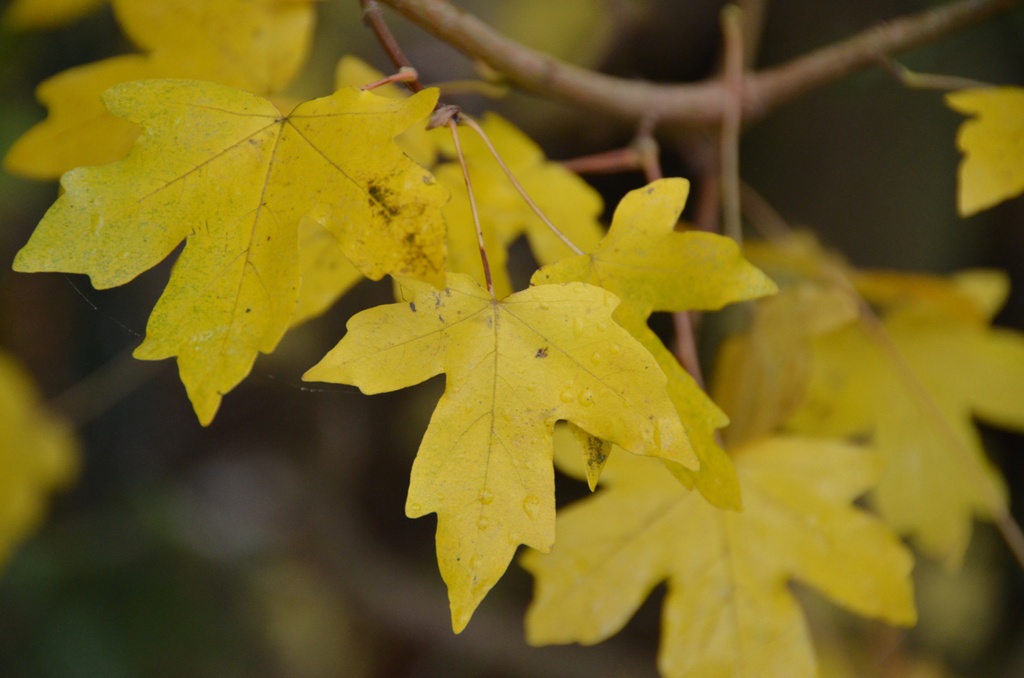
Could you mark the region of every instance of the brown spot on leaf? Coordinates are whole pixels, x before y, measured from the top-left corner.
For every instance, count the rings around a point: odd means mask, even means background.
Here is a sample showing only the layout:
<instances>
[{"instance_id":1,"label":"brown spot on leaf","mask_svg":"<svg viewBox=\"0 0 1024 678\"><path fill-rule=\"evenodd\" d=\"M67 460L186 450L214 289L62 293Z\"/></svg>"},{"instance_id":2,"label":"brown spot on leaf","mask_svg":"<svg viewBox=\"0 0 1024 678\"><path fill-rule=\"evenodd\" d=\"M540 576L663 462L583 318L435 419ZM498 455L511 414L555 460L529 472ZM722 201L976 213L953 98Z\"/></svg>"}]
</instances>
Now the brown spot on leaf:
<instances>
[{"instance_id":1,"label":"brown spot on leaf","mask_svg":"<svg viewBox=\"0 0 1024 678\"><path fill-rule=\"evenodd\" d=\"M383 216L395 217L401 212L401 208L394 200L395 194L386 187L375 183L370 183L367 188L367 192L370 198L370 204L374 211Z\"/></svg>"}]
</instances>

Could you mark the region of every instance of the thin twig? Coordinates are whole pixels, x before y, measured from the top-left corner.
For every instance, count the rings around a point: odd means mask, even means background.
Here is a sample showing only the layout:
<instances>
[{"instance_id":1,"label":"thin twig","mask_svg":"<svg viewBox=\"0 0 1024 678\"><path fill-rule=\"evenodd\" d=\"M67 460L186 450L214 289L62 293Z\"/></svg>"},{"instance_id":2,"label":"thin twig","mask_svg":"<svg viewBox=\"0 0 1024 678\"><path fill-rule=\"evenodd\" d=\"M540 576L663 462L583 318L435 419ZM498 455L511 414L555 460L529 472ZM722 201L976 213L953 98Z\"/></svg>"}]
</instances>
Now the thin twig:
<instances>
[{"instance_id":1,"label":"thin twig","mask_svg":"<svg viewBox=\"0 0 1024 678\"><path fill-rule=\"evenodd\" d=\"M663 178L663 174L660 161L660 149L654 134L658 120L651 115L641 119L637 135L631 145L637 152L647 183Z\"/></svg>"},{"instance_id":2,"label":"thin twig","mask_svg":"<svg viewBox=\"0 0 1024 678\"><path fill-rule=\"evenodd\" d=\"M360 89L368 91L391 84L398 83L407 83L418 82L418 73L415 68L409 67L400 67L396 73L384 77L376 81L363 85Z\"/></svg>"},{"instance_id":3,"label":"thin twig","mask_svg":"<svg viewBox=\"0 0 1024 678\"><path fill-rule=\"evenodd\" d=\"M474 227L478 243L486 286L492 299L496 299L489 263L487 255L474 192L469 172L462 150L457 128L457 116L452 116L447 121L447 125L451 133L457 157L463 174Z\"/></svg>"},{"instance_id":4,"label":"thin twig","mask_svg":"<svg viewBox=\"0 0 1024 678\"><path fill-rule=\"evenodd\" d=\"M400 72L406 69L411 70L414 75L413 79L402 81L414 92L422 91L423 87L419 81L414 68L404 53L385 22L380 6L376 0L360 0L364 21L372 30L394 66Z\"/></svg>"},{"instance_id":5,"label":"thin twig","mask_svg":"<svg viewBox=\"0 0 1024 678\"><path fill-rule=\"evenodd\" d=\"M49 401L50 407L59 412L78 429L106 412L158 373L167 364L162 361L141 361L133 358L131 350L126 350L114 357Z\"/></svg>"},{"instance_id":6,"label":"thin twig","mask_svg":"<svg viewBox=\"0 0 1024 678\"><path fill-rule=\"evenodd\" d=\"M718 125L724 112L723 83L717 79L691 84L660 84L612 77L567 63L528 48L504 36L446 0L380 0L438 38L505 75L516 87L596 113L637 120L654 115L663 126L684 127ZM747 123L810 90L842 78L858 70L876 65L879 57L899 53L934 41L1017 7L1023 0L957 0L919 13L886 21L847 39L747 77L744 84L743 122Z\"/></svg>"},{"instance_id":7,"label":"thin twig","mask_svg":"<svg viewBox=\"0 0 1024 678\"><path fill-rule=\"evenodd\" d=\"M648 183L663 177L660 162L660 148L654 135L655 121L650 118L642 121L636 137L629 146L600 153L567 160L562 162L563 167L579 174L605 174L639 170L643 172Z\"/></svg>"},{"instance_id":8,"label":"thin twig","mask_svg":"<svg viewBox=\"0 0 1024 678\"><path fill-rule=\"evenodd\" d=\"M705 382L700 364L696 343L694 322L695 312L681 311L672 314L675 332L675 348L674 353L678 361L699 386L702 390L706 390Z\"/></svg>"},{"instance_id":9,"label":"thin twig","mask_svg":"<svg viewBox=\"0 0 1024 678\"><path fill-rule=\"evenodd\" d=\"M438 88L441 92L442 98L451 96L466 95L476 95L495 100L501 99L507 96L512 89L507 85L491 83L483 80L460 80L456 81L432 82L431 86Z\"/></svg>"},{"instance_id":10,"label":"thin twig","mask_svg":"<svg viewBox=\"0 0 1024 678\"><path fill-rule=\"evenodd\" d=\"M578 174L609 174L630 171L641 170L643 165L640 154L636 148L631 146L612 150L590 155L570 159L561 162L562 166L569 170Z\"/></svg>"},{"instance_id":11,"label":"thin twig","mask_svg":"<svg viewBox=\"0 0 1024 678\"><path fill-rule=\"evenodd\" d=\"M777 242L791 235L792 229L786 221L764 197L755 189L745 182L741 182L741 194L743 214L754 229L758 231L762 237L768 240Z\"/></svg>"},{"instance_id":12,"label":"thin twig","mask_svg":"<svg viewBox=\"0 0 1024 678\"><path fill-rule=\"evenodd\" d=\"M724 44L723 74L725 105L723 112L720 136L722 222L722 233L736 242L742 244L742 233L739 161L739 141L741 130L744 93L743 31L741 10L734 5L728 5L721 11L721 21Z\"/></svg>"},{"instance_id":13,"label":"thin twig","mask_svg":"<svg viewBox=\"0 0 1024 678\"><path fill-rule=\"evenodd\" d=\"M755 67L764 28L767 0L736 0L736 4L742 12L742 42L744 46L743 61L745 68L749 69Z\"/></svg>"},{"instance_id":14,"label":"thin twig","mask_svg":"<svg viewBox=\"0 0 1024 678\"><path fill-rule=\"evenodd\" d=\"M988 83L964 77L938 74L917 73L890 58L882 58L879 62L883 69L906 87L914 89L919 89L943 91L950 91L963 89L984 88L993 87Z\"/></svg>"},{"instance_id":15,"label":"thin twig","mask_svg":"<svg viewBox=\"0 0 1024 678\"><path fill-rule=\"evenodd\" d=\"M502 158L480 125L468 115L460 115L460 120L477 133L501 168L512 185L532 210L553 233L572 251L577 255L585 253L571 241L560 229L556 227L533 200L521 185Z\"/></svg>"}]
</instances>

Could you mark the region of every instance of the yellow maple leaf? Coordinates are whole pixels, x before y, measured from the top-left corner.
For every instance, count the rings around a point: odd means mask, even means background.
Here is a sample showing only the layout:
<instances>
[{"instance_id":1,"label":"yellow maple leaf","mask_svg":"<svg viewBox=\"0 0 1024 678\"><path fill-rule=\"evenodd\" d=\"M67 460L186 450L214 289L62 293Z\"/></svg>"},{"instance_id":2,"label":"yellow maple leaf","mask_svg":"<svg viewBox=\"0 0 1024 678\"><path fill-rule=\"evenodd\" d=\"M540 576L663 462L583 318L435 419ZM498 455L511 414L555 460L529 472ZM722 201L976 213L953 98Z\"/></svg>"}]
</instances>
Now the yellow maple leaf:
<instances>
[{"instance_id":1,"label":"yellow maple leaf","mask_svg":"<svg viewBox=\"0 0 1024 678\"><path fill-rule=\"evenodd\" d=\"M3 23L6 27L17 30L24 30L57 27L71 22L90 13L108 1L106 0L14 0L4 12Z\"/></svg>"},{"instance_id":2,"label":"yellow maple leaf","mask_svg":"<svg viewBox=\"0 0 1024 678\"><path fill-rule=\"evenodd\" d=\"M17 139L3 159L4 168L11 173L40 180L55 179L74 167L105 164L121 159L127 154L140 133L138 125L129 120L116 117L103 104L101 93L117 84L146 78L191 77L213 80L223 80L210 72L209 66L201 58L197 64L192 54L180 59L176 53L155 55L124 55L69 69L43 81L36 89L36 97L49 111L48 117L32 127Z\"/></svg>"},{"instance_id":3,"label":"yellow maple leaf","mask_svg":"<svg viewBox=\"0 0 1024 678\"><path fill-rule=\"evenodd\" d=\"M0 564L6 563L13 550L41 521L45 513L46 498L52 490L67 485L77 474L79 461L77 444L68 426L44 410L35 387L19 365L6 354L0 354Z\"/></svg>"},{"instance_id":4,"label":"yellow maple leaf","mask_svg":"<svg viewBox=\"0 0 1024 678\"><path fill-rule=\"evenodd\" d=\"M959 170L958 211L963 216L969 216L1024 192L1024 88L1010 87L959 90L946 95L947 106L972 118L961 124L957 137L957 145L965 155Z\"/></svg>"},{"instance_id":5,"label":"yellow maple leaf","mask_svg":"<svg viewBox=\"0 0 1024 678\"><path fill-rule=\"evenodd\" d=\"M330 231L311 219L305 219L300 225L298 248L301 283L299 295L290 324L294 326L320 315L363 278L358 269L347 259L337 239ZM437 148L433 134L448 132L443 129L427 131L425 121L406 130L394 138L394 143L415 161L425 167L430 167L436 158ZM384 75L356 57L344 56L337 64L335 74L335 88L358 87L380 80ZM393 84L373 89L374 94L393 99L405 99L410 95Z\"/></svg>"},{"instance_id":6,"label":"yellow maple leaf","mask_svg":"<svg viewBox=\"0 0 1024 678\"><path fill-rule=\"evenodd\" d=\"M611 319L618 298L605 290L580 283L535 286L497 302L469 276L451 273L447 290L420 289L412 302L377 307L357 314L349 322L346 336L304 379L352 384L371 394L412 386L443 372L447 375L446 389L431 419L414 464L406 508L409 518L438 513L437 552L440 569L449 591L453 628L461 631L484 596L503 574L520 542L546 552L554 540L554 484L551 464L553 428L557 420L567 420L633 453L657 456L693 467L697 464L665 389L665 377L647 351Z\"/></svg>"},{"instance_id":7,"label":"yellow maple leaf","mask_svg":"<svg viewBox=\"0 0 1024 678\"><path fill-rule=\"evenodd\" d=\"M298 265L300 273L299 294L289 324L293 327L322 314L355 285L363 279L363 275L344 254L339 240L333 232L314 219L304 218L299 222L298 241Z\"/></svg>"},{"instance_id":8,"label":"yellow maple leaf","mask_svg":"<svg viewBox=\"0 0 1024 678\"><path fill-rule=\"evenodd\" d=\"M147 52L172 51L183 55L198 50L209 51L212 59L214 52L210 48L215 47L219 69L224 64L233 64L240 80L248 84L228 83L255 93L279 92L294 77L306 60L315 20L313 1L250 0L111 0L116 16L124 32L138 46Z\"/></svg>"},{"instance_id":9,"label":"yellow maple leaf","mask_svg":"<svg viewBox=\"0 0 1024 678\"><path fill-rule=\"evenodd\" d=\"M446 137L449 133L446 128L427 130L425 124L415 126L404 132L396 138L395 143L407 153L412 159L425 167L430 168L435 164L438 153L438 140ZM384 74L355 56L347 55L341 58L336 66L334 82L336 90L345 87L361 87L378 81L384 78ZM376 94L390 98L403 99L409 96L409 90L396 84L390 84L372 89Z\"/></svg>"},{"instance_id":10,"label":"yellow maple leaf","mask_svg":"<svg viewBox=\"0 0 1024 678\"><path fill-rule=\"evenodd\" d=\"M1000 306L1008 285L1003 275L992 271L963 273L950 279L922 275L861 273L853 276L859 290L881 308L884 339L866 325L854 324L815 340L815 367L805 404L789 424L793 429L828 435L873 435L873 443L886 458L886 471L872 497L881 514L898 532L912 535L916 545L926 554L941 559L949 567L958 568L970 540L972 515L989 518L1005 510L1005 490L1000 473L987 460L972 417L1003 427L1024 431L1024 336L1020 332L990 327L991 316Z\"/></svg>"},{"instance_id":11,"label":"yellow maple leaf","mask_svg":"<svg viewBox=\"0 0 1024 678\"><path fill-rule=\"evenodd\" d=\"M714 399L729 416L729 424L723 435L725 446L730 449L776 432L802 405L813 370L812 339L844 326L857 318L859 310L855 299L846 290L800 281L782 289L778 295L760 301L750 309L753 317L747 332L728 337L718 349L711 392Z\"/></svg>"},{"instance_id":12,"label":"yellow maple leaf","mask_svg":"<svg viewBox=\"0 0 1024 678\"><path fill-rule=\"evenodd\" d=\"M135 354L145 360L177 356L181 376L201 422L210 423L223 396L248 374L258 352L272 352L288 325L298 294L297 242L300 219L309 217L331 232L350 261L372 280L389 273L419 277L436 284L443 281L444 227L440 209L446 194L427 173L392 145L393 136L430 113L438 95L433 89L401 102L350 89L301 104L285 117L270 102L239 90L197 81L158 80L128 83L109 90L105 102L114 112L138 123L146 131L126 159L106 166L72 170L61 179L65 192L50 209L14 262L15 270L88 273L97 289L124 284L165 257L184 240L188 242L148 323L146 339Z\"/></svg>"},{"instance_id":13,"label":"yellow maple leaf","mask_svg":"<svg viewBox=\"0 0 1024 678\"><path fill-rule=\"evenodd\" d=\"M661 179L627 194L616 209L608 235L588 254L570 257L540 270L533 277L534 284L579 281L604 287L622 299L614 318L652 353L669 379L669 394L685 425L702 468L698 473L675 468L684 480L695 484L710 501L724 507L739 508L740 495L734 472L728 458L715 441L714 431L728 423L728 418L710 400L646 323L653 311L716 310L729 303L773 293L777 288L764 274L746 261L733 240L704 232L675 232L690 187L686 179Z\"/></svg>"},{"instance_id":14,"label":"yellow maple leaf","mask_svg":"<svg viewBox=\"0 0 1024 678\"><path fill-rule=\"evenodd\" d=\"M102 105L101 94L112 86L128 81L157 78L181 78L207 80L261 94L277 92L289 82L305 60L309 49L315 14L310 4L275 0L209 0L200 4L189 0L116 0L113 6L124 29L148 54L124 55L69 69L42 82L37 89L37 98L48 108L48 117L21 136L4 157L4 168L9 172L37 179L54 179L72 168L111 162L123 158L140 131L137 126L112 114Z\"/></svg>"},{"instance_id":15,"label":"yellow maple leaf","mask_svg":"<svg viewBox=\"0 0 1024 678\"><path fill-rule=\"evenodd\" d=\"M526 617L528 639L532 644L597 643L620 630L655 586L667 580L658 663L662 675L669 677L729 678L770 676L809 677L817 675L812 645L803 616L787 584L796 581L807 585L852 612L902 625L914 624L915 616L910 576L913 558L884 524L850 503L874 484L882 466L879 457L850 445L791 437L765 438L735 452L735 462L744 492L744 512L722 511L681 486L660 464L627 455L612 456L606 471L605 489L559 512L556 545L549 556L527 551L519 562L536 578L534 598Z\"/></svg>"},{"instance_id":16,"label":"yellow maple leaf","mask_svg":"<svg viewBox=\"0 0 1024 678\"><path fill-rule=\"evenodd\" d=\"M495 291L499 298L509 294L513 288L507 269L507 250L512 243L525 233L534 256L541 265L552 263L573 253L538 217L515 189L482 140L473 132L461 128L460 140L480 211L480 219ZM600 240L602 231L598 218L604 208L599 194L577 175L558 164L547 161L541 149L526 135L500 116L490 113L484 115L481 125L519 183L546 216L579 248L589 250ZM444 163L433 169L438 181L450 189L452 199L443 209L448 226L449 264L451 271L469 274L483 284L481 260L461 167L456 163Z\"/></svg>"}]
</instances>

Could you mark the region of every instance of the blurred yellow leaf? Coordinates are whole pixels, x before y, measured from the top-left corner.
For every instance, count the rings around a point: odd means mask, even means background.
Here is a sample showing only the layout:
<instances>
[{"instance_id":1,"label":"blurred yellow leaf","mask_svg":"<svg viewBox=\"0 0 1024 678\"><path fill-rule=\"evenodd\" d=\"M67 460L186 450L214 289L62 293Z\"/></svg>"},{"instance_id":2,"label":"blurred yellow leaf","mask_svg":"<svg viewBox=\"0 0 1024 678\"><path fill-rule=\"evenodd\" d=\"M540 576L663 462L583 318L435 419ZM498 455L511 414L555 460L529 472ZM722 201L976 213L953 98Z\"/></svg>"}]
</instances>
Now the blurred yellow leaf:
<instances>
[{"instance_id":1,"label":"blurred yellow leaf","mask_svg":"<svg viewBox=\"0 0 1024 678\"><path fill-rule=\"evenodd\" d=\"M813 367L811 339L857 319L858 309L855 299L845 290L802 282L783 289L778 295L758 301L752 308L753 320L748 332L728 337L718 349L712 393L714 399L729 416L730 422L724 433L725 446L730 449L774 432L801 406Z\"/></svg>"},{"instance_id":2,"label":"blurred yellow leaf","mask_svg":"<svg viewBox=\"0 0 1024 678\"><path fill-rule=\"evenodd\" d=\"M517 192L484 143L472 130L460 127L460 140L474 189L494 286L499 299L513 290L507 269L507 248L525 232L533 254L541 265L552 263L573 253L540 219ZM577 175L555 163L547 161L541 149L522 132L498 115L490 113L483 117L483 128L515 177L544 214L578 247L586 251L595 247L603 233L598 219L604 207L599 194ZM462 171L457 163L443 163L433 170L439 182L449 188L453 199L443 208L448 227L450 270L465 273L483 283L482 266Z\"/></svg>"},{"instance_id":3,"label":"blurred yellow leaf","mask_svg":"<svg viewBox=\"0 0 1024 678\"><path fill-rule=\"evenodd\" d=\"M1024 430L1024 336L1020 332L990 327L989 320L1006 285L991 272L972 272L946 279L931 276L859 273L853 279L868 301L877 303L882 312L882 323L877 328L870 320L848 326L814 341L815 365L806 403L789 424L795 429L825 435L873 435L873 443L886 459L886 471L872 499L885 519L901 534L910 534L924 553L943 560L948 567L958 567L970 540L972 516L989 517L1005 509L1005 490L1000 473L987 460L972 418L976 417L1002 427Z\"/></svg>"},{"instance_id":4,"label":"blurred yellow leaf","mask_svg":"<svg viewBox=\"0 0 1024 678\"><path fill-rule=\"evenodd\" d=\"M52 490L69 484L77 474L79 462L77 444L69 427L44 410L35 387L19 365L6 354L0 354L0 565L6 563L15 547L38 526L44 517L46 498Z\"/></svg>"},{"instance_id":5,"label":"blurred yellow leaf","mask_svg":"<svg viewBox=\"0 0 1024 678\"><path fill-rule=\"evenodd\" d=\"M17 30L25 30L57 27L71 22L90 13L108 1L106 0L13 0L6 10L3 17L3 24L7 27Z\"/></svg>"},{"instance_id":6,"label":"blurred yellow leaf","mask_svg":"<svg viewBox=\"0 0 1024 678\"><path fill-rule=\"evenodd\" d=\"M406 388L444 372L447 387L434 412L414 464L406 508L409 518L438 513L437 554L442 575L448 587L454 630L461 631L484 596L503 574L520 542L546 552L554 540L554 488L551 464L553 428L557 420L566 420L633 453L657 456L693 467L698 464L665 390L665 377L647 351L611 319L619 299L603 289L580 283L535 286L497 302L470 277L451 273L447 290L420 289L413 301L372 308L351 318L345 338L303 378L356 385L367 394Z\"/></svg>"},{"instance_id":7,"label":"blurred yellow leaf","mask_svg":"<svg viewBox=\"0 0 1024 678\"><path fill-rule=\"evenodd\" d=\"M344 254L340 241L332 231L313 219L304 217L299 223L298 238L298 263L300 275L300 284L298 297L289 325L295 326L324 313L338 299L363 279L363 275Z\"/></svg>"},{"instance_id":8,"label":"blurred yellow leaf","mask_svg":"<svg viewBox=\"0 0 1024 678\"><path fill-rule=\"evenodd\" d=\"M315 20L312 0L293 2L280 0L117 0L112 0L116 16L124 32L140 48L148 52L172 51L182 55L197 51L206 52L219 71L229 64L237 74L238 82L223 83L261 94L277 92L290 82L306 60Z\"/></svg>"},{"instance_id":9,"label":"blurred yellow leaf","mask_svg":"<svg viewBox=\"0 0 1024 678\"><path fill-rule=\"evenodd\" d=\"M688 193L689 183L683 179L663 179L627 194L617 207L609 233L587 254L567 258L539 270L532 279L535 284L580 281L604 287L623 299L614 318L652 353L669 379L669 394L682 419L701 464L700 472L675 469L687 483L694 483L714 504L738 509L740 502L739 489L729 460L714 439L714 431L729 422L646 324L653 311L714 310L732 302L774 293L775 285L745 260L736 244L728 238L703 232L678 232L674 230Z\"/></svg>"},{"instance_id":10,"label":"blurred yellow leaf","mask_svg":"<svg viewBox=\"0 0 1024 678\"><path fill-rule=\"evenodd\" d=\"M914 624L915 614L910 577L912 557L883 523L850 503L873 485L882 467L879 457L847 444L789 437L765 438L737 451L734 458L743 490L744 512L723 511L710 505L700 495L686 490L658 463L626 455L613 455L607 466L604 490L559 512L556 544L550 555L527 551L520 563L536 577L534 599L527 613L527 637L532 644L601 642L621 629L654 587L667 579L658 666L665 677L727 678L777 676L797 678L817 676L813 649L802 613L787 585L802 582L851 612L902 625Z\"/></svg>"},{"instance_id":11,"label":"blurred yellow leaf","mask_svg":"<svg viewBox=\"0 0 1024 678\"><path fill-rule=\"evenodd\" d=\"M956 144L965 155L959 170L958 211L963 216L969 216L1024 192L1024 88L1010 87L959 90L946 95L946 103L951 108L972 118L961 124Z\"/></svg>"},{"instance_id":12,"label":"blurred yellow leaf","mask_svg":"<svg viewBox=\"0 0 1024 678\"><path fill-rule=\"evenodd\" d=\"M134 123L118 118L104 107L100 95L114 84L150 78L183 78L212 81L260 94L275 93L287 84L304 62L309 49L315 14L310 4L277 0L210 0L200 3L189 0L115 0L114 7L125 31L149 53L119 56L70 69L43 81L37 89L37 98L48 108L48 118L31 128L14 143L4 159L4 168L9 172L37 179L53 179L76 167L104 164L123 158L140 131Z\"/></svg>"},{"instance_id":13,"label":"blurred yellow leaf","mask_svg":"<svg viewBox=\"0 0 1024 678\"><path fill-rule=\"evenodd\" d=\"M444 280L444 225L439 211L446 195L427 172L401 154L391 141L399 132L428 115L436 102L436 89L399 102L349 88L300 105L285 117L270 102L239 90L197 81L157 80L123 84L109 91L104 99L111 110L139 124L146 131L127 158L114 164L71 171L61 180L65 192L50 209L15 260L15 270L88 273L97 289L124 284L163 259L184 240L188 242L148 323L146 338L135 357L154 360L177 356L181 376L201 423L210 423L224 395L248 374L258 352L272 352L286 329L296 305L300 277L297 252L300 220L310 217L335 237L342 252L368 277L378 279L387 273L421 277L436 284Z\"/></svg>"}]
</instances>

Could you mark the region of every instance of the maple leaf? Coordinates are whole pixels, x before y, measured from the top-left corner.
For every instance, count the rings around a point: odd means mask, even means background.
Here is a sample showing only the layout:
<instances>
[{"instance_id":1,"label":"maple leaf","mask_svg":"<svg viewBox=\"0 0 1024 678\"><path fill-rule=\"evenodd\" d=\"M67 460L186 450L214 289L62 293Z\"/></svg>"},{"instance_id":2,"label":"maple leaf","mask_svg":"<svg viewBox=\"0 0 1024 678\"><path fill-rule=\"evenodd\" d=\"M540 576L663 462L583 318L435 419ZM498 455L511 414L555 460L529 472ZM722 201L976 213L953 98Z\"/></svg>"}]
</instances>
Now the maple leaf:
<instances>
[{"instance_id":1,"label":"maple leaf","mask_svg":"<svg viewBox=\"0 0 1024 678\"><path fill-rule=\"evenodd\" d=\"M425 123L410 128L395 138L395 143L415 161L425 167L430 168L434 166L439 152L439 140L444 139L450 134L446 127L427 130ZM336 90L345 87L362 87L368 84L377 82L385 78L384 74L355 56L345 55L337 62L334 80ZM409 97L409 90L396 84L389 84L372 89L374 93L388 98L403 99ZM460 187L460 191L464 191L464 187Z\"/></svg>"},{"instance_id":2,"label":"maple leaf","mask_svg":"<svg viewBox=\"0 0 1024 678\"><path fill-rule=\"evenodd\" d=\"M969 216L1024 192L1024 89L1013 87L958 90L946 95L946 104L954 110L973 117L962 124L957 135L957 145L965 155L959 170L958 211L961 216Z\"/></svg>"},{"instance_id":3,"label":"maple leaf","mask_svg":"<svg viewBox=\"0 0 1024 678\"><path fill-rule=\"evenodd\" d=\"M0 564L5 563L17 544L38 525L44 515L46 497L53 490L71 482L78 472L78 446L68 426L43 409L36 389L22 368L8 355L0 353Z\"/></svg>"},{"instance_id":4,"label":"maple leaf","mask_svg":"<svg viewBox=\"0 0 1024 678\"><path fill-rule=\"evenodd\" d=\"M223 395L247 375L258 352L272 352L284 332L295 307L300 276L296 252L300 219L311 218L333 234L345 255L365 275L376 280L388 273L421 277L435 283L443 281L444 229L439 207L446 195L427 173L392 146L392 137L429 114L437 99L436 89L400 102L349 89L299 105L289 116L283 116L268 100L213 83L163 80L126 83L107 92L106 103L113 111L139 124L146 132L123 162L68 172L61 181L65 192L52 206L14 262L15 270L86 273L98 289L124 284L165 257L184 240L188 241L150 318L145 341L134 354L143 360L178 356L180 373L201 423L211 422Z\"/></svg>"},{"instance_id":5,"label":"maple leaf","mask_svg":"<svg viewBox=\"0 0 1024 678\"><path fill-rule=\"evenodd\" d=\"M3 23L5 27L17 30L52 28L66 24L86 15L105 4L107 0L14 0L4 12Z\"/></svg>"},{"instance_id":6,"label":"maple leaf","mask_svg":"<svg viewBox=\"0 0 1024 678\"><path fill-rule=\"evenodd\" d=\"M725 447L733 448L777 431L802 405L813 370L812 340L856 320L859 310L856 301L846 290L799 280L785 287L775 296L760 300L751 309L752 320L746 332L728 337L717 350L711 394L731 419L723 434Z\"/></svg>"},{"instance_id":7,"label":"maple leaf","mask_svg":"<svg viewBox=\"0 0 1024 678\"><path fill-rule=\"evenodd\" d=\"M723 507L740 507L739 487L729 460L715 441L713 431L729 422L726 416L712 402L648 326L647 320L654 311L715 310L729 303L773 293L777 288L764 274L746 261L733 240L704 232L678 232L674 230L686 200L689 184L685 179L662 179L627 194L617 206L609 232L590 254L569 257L536 272L532 280L533 284L580 281L606 288L622 299L614 318L652 353L669 380L669 394L683 421L702 467L698 473L675 468L685 482L694 483L712 502Z\"/></svg>"},{"instance_id":8,"label":"maple leaf","mask_svg":"<svg viewBox=\"0 0 1024 678\"><path fill-rule=\"evenodd\" d=\"M328 228L311 218L302 218L299 224L297 249L300 278L299 294L288 326L293 327L321 315L343 295L364 278L362 274L345 255L337 236Z\"/></svg>"},{"instance_id":9,"label":"maple leaf","mask_svg":"<svg viewBox=\"0 0 1024 678\"><path fill-rule=\"evenodd\" d=\"M320 315L364 277L345 256L338 240L330 231L314 221L307 219L300 224L299 241L299 266L301 273L301 283L298 300L290 324L294 326ZM447 134L446 129L426 130L425 123L412 126L393 139L395 144L415 161L426 168L432 165L437 155L436 133ZM337 64L335 74L335 89L360 86L383 79L384 75L356 57L344 56ZM373 89L374 94L393 99L405 100L410 95L393 84Z\"/></svg>"},{"instance_id":10,"label":"maple leaf","mask_svg":"<svg viewBox=\"0 0 1024 678\"><path fill-rule=\"evenodd\" d=\"M551 437L556 420L567 420L633 453L658 456L692 467L697 464L677 416L665 392L665 377L646 350L611 319L618 300L606 290L580 283L535 286L497 302L469 276L451 273L447 290L420 289L412 301L373 308L355 315L348 323L346 337L303 379L352 384L369 394L409 387L444 372L447 376L446 388L429 423L413 467L405 513L412 518L438 513L437 554L442 576L448 587L454 630L462 631L479 602L504 573L519 543L547 551L554 539L554 493Z\"/></svg>"},{"instance_id":11,"label":"maple leaf","mask_svg":"<svg viewBox=\"0 0 1024 678\"><path fill-rule=\"evenodd\" d=\"M972 417L1003 427L1024 431L1024 335L1017 331L989 327L990 319L1005 298L1008 283L1000 272L967 272L946 280L935 276L858 273L852 278L866 298L881 307L883 336L866 324L852 324L814 341L815 368L804 406L789 423L792 429L827 435L861 435L873 432L873 443L887 459L886 471L871 498L884 518L900 533L911 534L922 552L942 560L947 567L958 568L970 540L972 515L989 518L1005 509L1005 490L1000 473L987 460Z\"/></svg>"},{"instance_id":12,"label":"maple leaf","mask_svg":"<svg viewBox=\"0 0 1024 678\"><path fill-rule=\"evenodd\" d=\"M474 132L459 135L480 213L480 222L496 294L500 298L513 291L507 269L507 250L512 243L525 233L533 253L540 265L551 263L573 253L531 209L511 183L482 140ZM577 175L558 164L547 161L541 149L526 135L500 116L488 112L480 124L511 171L525 191L540 209L577 247L588 249L597 244L603 231L598 220L603 208L603 202L598 193ZM449 188L453 199L443 208L448 227L450 270L471 275L483 284L484 280L479 251L461 167L456 163L444 163L433 169L438 182Z\"/></svg>"},{"instance_id":13,"label":"maple leaf","mask_svg":"<svg viewBox=\"0 0 1024 678\"><path fill-rule=\"evenodd\" d=\"M658 663L663 676L673 677L817 676L814 654L805 620L787 585L794 581L804 583L850 611L903 626L915 623L910 576L912 557L884 524L850 503L874 484L882 467L879 457L846 444L789 437L764 439L735 451L734 461L744 490L744 512L722 511L683 487L660 464L627 455L612 456L606 471L604 490L559 512L556 545L550 556L528 551L519 561L536 578L534 599L525 617L529 643L597 643L620 630L655 586L667 580Z\"/></svg>"},{"instance_id":14,"label":"maple leaf","mask_svg":"<svg viewBox=\"0 0 1024 678\"><path fill-rule=\"evenodd\" d=\"M171 51L182 55L197 51L208 52L212 62L215 58L217 65L232 64L240 80L247 84L224 83L259 93L279 92L292 79L306 61L315 20L312 0L156 0L111 0L120 26L135 45L148 52Z\"/></svg>"},{"instance_id":15,"label":"maple leaf","mask_svg":"<svg viewBox=\"0 0 1024 678\"><path fill-rule=\"evenodd\" d=\"M129 81L159 78L203 79L261 94L271 94L286 86L304 62L309 49L315 15L310 3L275 0L208 0L199 4L191 0L115 0L113 6L124 31L140 46L150 53L119 56L67 70L43 81L37 88L37 97L48 109L48 118L34 126L14 143L3 160L6 171L37 179L53 179L75 167L103 164L123 158L140 132L137 125L111 114L102 104L101 94L112 86Z\"/></svg>"}]
</instances>

